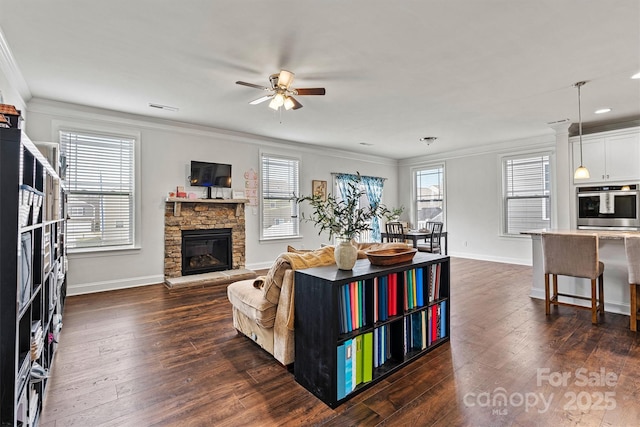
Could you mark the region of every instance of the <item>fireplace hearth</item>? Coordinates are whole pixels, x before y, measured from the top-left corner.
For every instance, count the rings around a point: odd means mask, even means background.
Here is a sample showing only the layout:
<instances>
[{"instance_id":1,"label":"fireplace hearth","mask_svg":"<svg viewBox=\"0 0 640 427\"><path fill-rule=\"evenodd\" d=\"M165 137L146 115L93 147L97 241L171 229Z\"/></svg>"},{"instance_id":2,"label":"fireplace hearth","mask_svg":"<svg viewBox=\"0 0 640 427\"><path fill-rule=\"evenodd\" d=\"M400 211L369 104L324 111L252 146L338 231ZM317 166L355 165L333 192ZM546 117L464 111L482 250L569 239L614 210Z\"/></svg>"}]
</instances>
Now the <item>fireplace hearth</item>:
<instances>
[{"instance_id":1,"label":"fireplace hearth","mask_svg":"<svg viewBox=\"0 0 640 427\"><path fill-rule=\"evenodd\" d=\"M182 230L182 276L204 273L226 270L231 269L232 251L232 241L231 243L232 231L230 228L216 229Z\"/></svg>"}]
</instances>

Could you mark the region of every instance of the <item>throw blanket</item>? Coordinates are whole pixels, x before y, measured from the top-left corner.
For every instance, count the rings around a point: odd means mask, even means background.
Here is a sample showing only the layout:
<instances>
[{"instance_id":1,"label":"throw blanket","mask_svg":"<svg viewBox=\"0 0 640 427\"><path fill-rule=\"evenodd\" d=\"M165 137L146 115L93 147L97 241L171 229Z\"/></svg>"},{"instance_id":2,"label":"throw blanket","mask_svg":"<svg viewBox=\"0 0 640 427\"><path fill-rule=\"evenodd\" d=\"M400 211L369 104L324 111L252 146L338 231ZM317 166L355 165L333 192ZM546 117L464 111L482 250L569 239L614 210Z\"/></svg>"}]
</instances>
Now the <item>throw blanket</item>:
<instances>
[{"instance_id":1,"label":"throw blanket","mask_svg":"<svg viewBox=\"0 0 640 427\"><path fill-rule=\"evenodd\" d=\"M335 264L334 251L334 247L330 246L326 246L317 250L303 253L284 253L280 255L274 263L266 276L261 276L255 279L253 285L256 288L262 288L265 300L277 305L279 303L280 293L286 270L296 270L308 268ZM293 289L291 289L291 299L286 327L293 331L294 316Z\"/></svg>"}]
</instances>

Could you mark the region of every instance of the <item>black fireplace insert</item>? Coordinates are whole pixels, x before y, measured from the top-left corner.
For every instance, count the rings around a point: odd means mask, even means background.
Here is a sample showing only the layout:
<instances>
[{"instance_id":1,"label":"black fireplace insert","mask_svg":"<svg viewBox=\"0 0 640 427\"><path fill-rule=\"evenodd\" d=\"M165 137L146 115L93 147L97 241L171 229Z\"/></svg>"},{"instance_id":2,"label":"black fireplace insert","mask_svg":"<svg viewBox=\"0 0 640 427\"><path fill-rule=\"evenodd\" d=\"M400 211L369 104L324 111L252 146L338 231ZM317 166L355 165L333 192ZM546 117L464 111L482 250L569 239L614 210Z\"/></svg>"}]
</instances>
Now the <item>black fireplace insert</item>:
<instances>
[{"instance_id":1,"label":"black fireplace insert","mask_svg":"<svg viewBox=\"0 0 640 427\"><path fill-rule=\"evenodd\" d=\"M231 269L232 265L232 249L231 228L225 228L223 229L189 230L182 230L182 276L188 275L227 270Z\"/></svg>"}]
</instances>

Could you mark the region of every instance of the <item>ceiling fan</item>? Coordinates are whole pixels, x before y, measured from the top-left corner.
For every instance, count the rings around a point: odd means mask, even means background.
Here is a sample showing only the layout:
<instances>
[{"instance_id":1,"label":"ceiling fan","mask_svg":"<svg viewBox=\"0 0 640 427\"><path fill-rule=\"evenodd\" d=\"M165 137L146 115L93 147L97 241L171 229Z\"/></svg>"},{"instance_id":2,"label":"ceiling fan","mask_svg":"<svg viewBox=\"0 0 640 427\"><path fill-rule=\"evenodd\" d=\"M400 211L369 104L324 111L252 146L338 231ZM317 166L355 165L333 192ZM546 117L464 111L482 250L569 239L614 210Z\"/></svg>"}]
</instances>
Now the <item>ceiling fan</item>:
<instances>
[{"instance_id":1,"label":"ceiling fan","mask_svg":"<svg viewBox=\"0 0 640 427\"><path fill-rule=\"evenodd\" d=\"M252 106L270 100L269 107L276 110L283 106L286 110L297 109L304 107L292 96L297 95L303 96L308 95L325 95L325 88L295 88L291 87L294 77L294 73L286 70L282 70L277 74L273 74L269 76L270 87L258 85L241 81L236 81L237 84L263 90L270 92L269 94L249 102Z\"/></svg>"}]
</instances>

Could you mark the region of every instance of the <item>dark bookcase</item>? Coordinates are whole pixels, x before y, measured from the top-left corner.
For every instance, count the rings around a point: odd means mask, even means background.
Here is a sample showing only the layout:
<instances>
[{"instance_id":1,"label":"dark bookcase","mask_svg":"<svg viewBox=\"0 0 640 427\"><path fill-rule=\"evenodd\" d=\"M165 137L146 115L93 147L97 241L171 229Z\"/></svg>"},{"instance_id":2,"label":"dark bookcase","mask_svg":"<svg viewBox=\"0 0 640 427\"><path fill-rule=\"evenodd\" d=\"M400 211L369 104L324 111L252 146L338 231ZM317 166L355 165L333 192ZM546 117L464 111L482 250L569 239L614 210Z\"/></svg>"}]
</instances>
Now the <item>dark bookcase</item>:
<instances>
[{"instance_id":1,"label":"dark bookcase","mask_svg":"<svg viewBox=\"0 0 640 427\"><path fill-rule=\"evenodd\" d=\"M57 340L61 326L62 308L66 291L66 251L64 239L66 231L64 190L57 173L38 149L20 129L1 129L0 130L0 392L0 425L21 426L38 424L48 373L51 368Z\"/></svg>"},{"instance_id":2,"label":"dark bookcase","mask_svg":"<svg viewBox=\"0 0 640 427\"><path fill-rule=\"evenodd\" d=\"M450 265L448 256L417 253L411 262L388 266L374 266L366 259L358 260L352 271L339 270L335 265L295 271L295 355L294 372L296 380L330 407L334 407L351 398L387 376L428 353L449 340L450 334ZM357 294L357 310L349 302L349 291L352 295ZM353 378L351 390L345 390L349 378ZM352 312L356 312L358 321L349 320Z\"/></svg>"}]
</instances>

